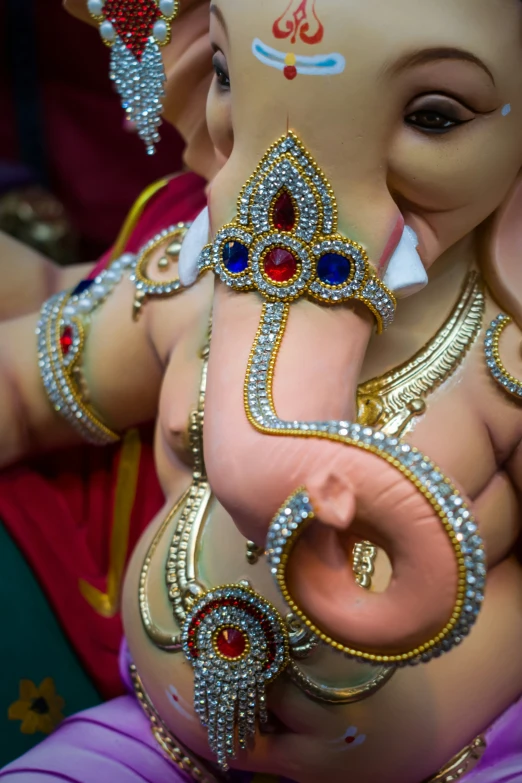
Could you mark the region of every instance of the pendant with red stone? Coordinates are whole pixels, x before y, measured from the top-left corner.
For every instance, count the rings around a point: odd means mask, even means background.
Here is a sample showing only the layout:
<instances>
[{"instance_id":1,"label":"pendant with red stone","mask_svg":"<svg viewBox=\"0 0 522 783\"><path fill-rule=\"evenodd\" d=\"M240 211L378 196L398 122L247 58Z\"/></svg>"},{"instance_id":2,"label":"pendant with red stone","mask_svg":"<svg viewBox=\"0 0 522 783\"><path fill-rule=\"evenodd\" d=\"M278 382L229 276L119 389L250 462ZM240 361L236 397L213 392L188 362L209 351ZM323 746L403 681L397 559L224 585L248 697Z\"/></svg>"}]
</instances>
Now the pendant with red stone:
<instances>
[{"instance_id":1,"label":"pendant with red stone","mask_svg":"<svg viewBox=\"0 0 522 783\"><path fill-rule=\"evenodd\" d=\"M170 24L179 12L180 0L88 0L88 9L98 23L101 36L105 43L111 47L111 77L119 94L129 122L145 143L149 154L153 154L159 137L158 129L162 107L161 100L164 95L165 74L159 47L168 43L170 39Z\"/></svg>"},{"instance_id":2,"label":"pendant with red stone","mask_svg":"<svg viewBox=\"0 0 522 783\"><path fill-rule=\"evenodd\" d=\"M235 757L236 744L245 749L249 737L255 736L257 722L267 722L265 687L284 670L288 662L288 635L284 621L273 606L250 588L239 585L230 585L211 590L199 599L188 616L183 631L183 650L194 669L195 685L194 706L202 724L207 728L210 747L216 755L219 765L226 771L229 759Z\"/></svg>"}]
</instances>

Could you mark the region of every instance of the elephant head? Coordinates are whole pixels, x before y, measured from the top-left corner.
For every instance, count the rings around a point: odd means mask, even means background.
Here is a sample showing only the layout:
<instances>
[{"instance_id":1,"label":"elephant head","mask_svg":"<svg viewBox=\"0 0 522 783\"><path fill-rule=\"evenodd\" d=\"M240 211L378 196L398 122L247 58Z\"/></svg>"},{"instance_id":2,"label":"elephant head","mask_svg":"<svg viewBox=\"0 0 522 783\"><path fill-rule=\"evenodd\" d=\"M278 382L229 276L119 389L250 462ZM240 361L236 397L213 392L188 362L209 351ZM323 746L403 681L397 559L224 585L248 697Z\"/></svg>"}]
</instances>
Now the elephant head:
<instances>
[{"instance_id":1,"label":"elephant head","mask_svg":"<svg viewBox=\"0 0 522 783\"><path fill-rule=\"evenodd\" d=\"M400 2L400 15L395 4L325 1L320 4L272 1L255 4L218 0L211 5L211 37L216 75L208 99L207 119L211 140L226 161L210 186L209 209L212 241L201 264L217 268L205 428L205 459L212 488L243 534L263 547L271 518L298 487L305 487L316 517L296 546L286 573L291 598L322 634L363 659L389 661L418 660L461 610L459 564L463 558L429 496L396 456L402 444L393 443L395 458L386 459L370 432L354 431L356 388L376 319L364 295L336 305L306 294L279 310L277 303L263 307L263 299L277 301L267 264L271 232L291 255L270 255L274 281L286 280L285 263L301 269L332 250L334 234L364 255L367 273L373 281L399 280L406 289L417 272L415 245L427 270L459 241L468 248L485 247L484 225L502 206L487 256L496 273L496 291L508 289L515 261L514 247L502 247L514 224L510 200L519 198L515 183L522 159L522 110L514 98L522 91L522 53L514 29L520 24L520 5L514 1L502 15L501 29L518 67L505 67L484 23L492 4L481 0L478 18L476 2ZM355 539L369 539L387 552L394 571L388 588L382 593L364 593L354 581L349 555ZM283 235L296 237L297 223L311 214L321 215L318 232L290 248ZM276 352L263 366L263 341L276 343ZM326 192L332 195L336 226L329 225ZM299 167L302 178L296 186L289 184ZM456 507L466 500L454 495Z\"/></svg>"},{"instance_id":2,"label":"elephant head","mask_svg":"<svg viewBox=\"0 0 522 783\"><path fill-rule=\"evenodd\" d=\"M502 305L522 324L519 248L522 244L517 208L522 198L518 176L522 161L522 50L519 39L521 8L519 0L406 0L361 2L357 0L266 0L261 3L215 0L210 9L214 73L204 117L203 106L211 78L208 39L208 1L183 0L170 45L163 52L168 81L164 116L185 135L189 165L212 180L209 197L211 238L238 217L238 197L273 144L284 138L297 138L335 196L338 234L362 249L374 277L411 294L420 280L415 244L425 269L436 268L459 242L482 266L488 283ZM288 576L292 595L325 633L371 655L399 656L438 634L451 615L458 584L455 550L425 495L393 464L370 450L329 438L269 434L245 416L245 379L263 308L259 292L237 293L217 279L205 427L206 463L213 489L244 536L264 546L270 519L297 487L307 488L317 518L297 545ZM292 303L272 382L275 408L280 422L355 421L357 381L376 322L370 308L356 300L332 307L305 296ZM390 587L382 594L363 593L354 581L348 555L354 539L368 538L387 551L394 571ZM65 0L68 8L88 19L84 0Z\"/></svg>"}]
</instances>

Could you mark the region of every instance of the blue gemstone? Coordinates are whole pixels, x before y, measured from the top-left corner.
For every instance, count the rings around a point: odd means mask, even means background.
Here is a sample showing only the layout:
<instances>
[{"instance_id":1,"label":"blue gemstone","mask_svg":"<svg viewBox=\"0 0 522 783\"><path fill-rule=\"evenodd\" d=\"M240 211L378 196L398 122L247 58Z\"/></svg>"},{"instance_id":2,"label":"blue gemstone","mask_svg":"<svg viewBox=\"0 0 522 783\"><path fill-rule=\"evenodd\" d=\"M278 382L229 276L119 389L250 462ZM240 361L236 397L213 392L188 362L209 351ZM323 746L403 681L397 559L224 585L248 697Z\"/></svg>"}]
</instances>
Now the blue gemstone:
<instances>
[{"instance_id":1,"label":"blue gemstone","mask_svg":"<svg viewBox=\"0 0 522 783\"><path fill-rule=\"evenodd\" d=\"M335 253L327 253L320 258L317 265L317 274L320 280L327 285L336 286L346 283L349 278L351 270L351 263L349 259L342 255Z\"/></svg>"},{"instance_id":2,"label":"blue gemstone","mask_svg":"<svg viewBox=\"0 0 522 783\"><path fill-rule=\"evenodd\" d=\"M227 270L233 274L239 274L245 271L248 266L248 258L249 252L247 247L238 241L232 241L226 243L223 247L222 255L223 263Z\"/></svg>"},{"instance_id":3,"label":"blue gemstone","mask_svg":"<svg viewBox=\"0 0 522 783\"><path fill-rule=\"evenodd\" d=\"M79 295L90 288L94 284L94 279L87 279L81 281L72 292L72 295L75 296Z\"/></svg>"}]
</instances>

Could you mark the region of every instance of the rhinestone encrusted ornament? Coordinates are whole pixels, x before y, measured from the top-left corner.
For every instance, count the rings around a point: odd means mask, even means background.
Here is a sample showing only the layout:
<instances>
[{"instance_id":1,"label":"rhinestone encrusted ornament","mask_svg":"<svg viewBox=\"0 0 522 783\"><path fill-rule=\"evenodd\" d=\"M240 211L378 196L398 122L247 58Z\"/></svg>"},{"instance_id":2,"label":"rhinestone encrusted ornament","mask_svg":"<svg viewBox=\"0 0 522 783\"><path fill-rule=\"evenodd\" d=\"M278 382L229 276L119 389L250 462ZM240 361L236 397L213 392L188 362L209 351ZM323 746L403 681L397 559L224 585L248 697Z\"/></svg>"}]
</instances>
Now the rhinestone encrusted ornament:
<instances>
[{"instance_id":1,"label":"rhinestone encrusted ornament","mask_svg":"<svg viewBox=\"0 0 522 783\"><path fill-rule=\"evenodd\" d=\"M183 630L182 640L184 653L194 669L195 683L195 710L208 732L209 743L222 769L227 770L229 760L235 757L236 747L246 748L248 740L255 735L257 722L267 722L265 687L283 672L288 663L288 633L283 619L270 603L247 586L239 585L227 585L210 590L198 600L187 617Z\"/></svg>"},{"instance_id":2,"label":"rhinestone encrusted ornament","mask_svg":"<svg viewBox=\"0 0 522 783\"><path fill-rule=\"evenodd\" d=\"M268 302L290 302L305 295L325 304L333 305L352 300L362 301L375 316L379 333L391 325L396 307L395 297L378 277L363 247L337 232L337 208L334 193L323 172L295 134L290 131L270 148L239 196L236 218L219 231L213 244L205 247L199 260L199 270L213 269L225 284L239 291L258 290Z\"/></svg>"},{"instance_id":3,"label":"rhinestone encrusted ornament","mask_svg":"<svg viewBox=\"0 0 522 783\"><path fill-rule=\"evenodd\" d=\"M148 154L155 154L155 144L160 140L158 128L161 123L162 99L164 95L165 76L160 49L170 41L170 25L179 12L179 0L88 0L88 9L99 25L100 34L104 42L112 48L110 77L114 82L129 121L133 124L146 146Z\"/></svg>"},{"instance_id":4,"label":"rhinestone encrusted ornament","mask_svg":"<svg viewBox=\"0 0 522 783\"><path fill-rule=\"evenodd\" d=\"M159 247L168 243L166 250L173 258L179 253L180 245L191 224L178 223L160 232L148 242L138 255L126 252L112 262L95 277L83 280L73 289L61 292L51 297L42 307L36 333L38 341L38 354L40 374L48 397L54 408L81 436L94 445L109 445L119 440L119 435L106 426L99 415L93 409L83 370L83 354L92 316L105 302L124 278L128 275L135 288L133 315L138 316L148 298L170 298L183 290L179 280L155 281L148 276L147 269L151 253Z\"/></svg>"},{"instance_id":5,"label":"rhinestone encrusted ornament","mask_svg":"<svg viewBox=\"0 0 522 783\"><path fill-rule=\"evenodd\" d=\"M506 393L519 402L522 401L522 381L513 376L504 365L500 356L500 338L507 327L512 323L512 319L508 315L500 314L492 322L486 334L484 347L487 367L493 379Z\"/></svg>"},{"instance_id":6,"label":"rhinestone encrusted ornament","mask_svg":"<svg viewBox=\"0 0 522 783\"><path fill-rule=\"evenodd\" d=\"M258 432L279 437L329 440L373 454L398 470L403 478L409 480L430 504L440 521L441 531L449 541L454 552L458 584L452 616L440 632L417 647L393 655L349 647L331 638L310 620L292 597L286 583L288 560L297 538L314 517L314 510L305 488L297 489L271 521L266 546L267 561L279 589L290 611L322 642L358 661L398 666L425 663L462 643L476 622L483 604L487 570L485 547L477 523L465 498L454 485L428 457L409 444L371 428L347 421L302 421L279 418L272 394L278 354L288 321L290 305L282 302L264 304L259 328L249 360L244 388L245 412L250 423Z\"/></svg>"}]
</instances>

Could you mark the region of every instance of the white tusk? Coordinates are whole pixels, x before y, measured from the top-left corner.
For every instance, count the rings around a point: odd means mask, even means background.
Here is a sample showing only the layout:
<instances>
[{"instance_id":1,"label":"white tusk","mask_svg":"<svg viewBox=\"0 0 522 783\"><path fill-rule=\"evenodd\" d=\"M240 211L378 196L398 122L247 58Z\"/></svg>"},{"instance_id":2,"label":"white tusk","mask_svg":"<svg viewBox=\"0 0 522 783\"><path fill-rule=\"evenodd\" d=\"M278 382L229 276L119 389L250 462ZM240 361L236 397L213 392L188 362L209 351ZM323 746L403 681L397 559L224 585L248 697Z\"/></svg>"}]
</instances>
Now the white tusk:
<instances>
[{"instance_id":1,"label":"white tusk","mask_svg":"<svg viewBox=\"0 0 522 783\"><path fill-rule=\"evenodd\" d=\"M416 293L426 286L428 282L428 276L417 251L418 243L417 235L411 227L405 226L400 242L390 260L384 277L383 281L398 298L405 298Z\"/></svg>"},{"instance_id":2,"label":"white tusk","mask_svg":"<svg viewBox=\"0 0 522 783\"><path fill-rule=\"evenodd\" d=\"M210 227L208 206L196 218L187 232L183 241L179 257L178 271L181 284L185 287L191 286L196 280L198 276L198 259L203 249L209 240L209 235Z\"/></svg>"}]
</instances>

